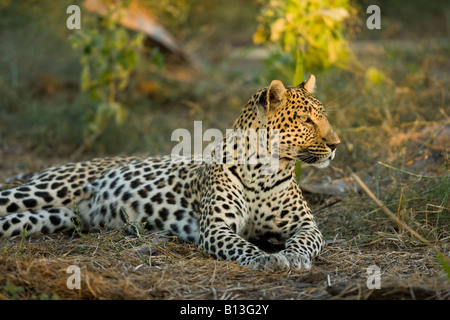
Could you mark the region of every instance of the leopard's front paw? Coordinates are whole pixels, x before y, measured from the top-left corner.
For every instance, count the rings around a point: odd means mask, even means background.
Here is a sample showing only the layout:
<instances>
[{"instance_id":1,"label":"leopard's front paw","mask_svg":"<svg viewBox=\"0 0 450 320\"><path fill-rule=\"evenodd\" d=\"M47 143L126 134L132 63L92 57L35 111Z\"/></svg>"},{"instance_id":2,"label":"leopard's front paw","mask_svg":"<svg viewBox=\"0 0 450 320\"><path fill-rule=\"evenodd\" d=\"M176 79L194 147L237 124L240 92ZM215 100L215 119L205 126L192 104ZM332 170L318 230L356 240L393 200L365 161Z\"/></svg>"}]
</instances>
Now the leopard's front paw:
<instances>
[{"instance_id":1,"label":"leopard's front paw","mask_svg":"<svg viewBox=\"0 0 450 320\"><path fill-rule=\"evenodd\" d=\"M279 254L283 255L287 260L289 262L289 266L292 268L301 269L310 269L311 267L311 259L308 257L304 255L299 254L285 251L281 251Z\"/></svg>"},{"instance_id":2,"label":"leopard's front paw","mask_svg":"<svg viewBox=\"0 0 450 320\"><path fill-rule=\"evenodd\" d=\"M273 254L265 254L252 259L247 263L251 268L261 270L265 270L269 269L273 271L283 270L289 268L289 262L287 258L283 254L279 253L275 253Z\"/></svg>"}]
</instances>

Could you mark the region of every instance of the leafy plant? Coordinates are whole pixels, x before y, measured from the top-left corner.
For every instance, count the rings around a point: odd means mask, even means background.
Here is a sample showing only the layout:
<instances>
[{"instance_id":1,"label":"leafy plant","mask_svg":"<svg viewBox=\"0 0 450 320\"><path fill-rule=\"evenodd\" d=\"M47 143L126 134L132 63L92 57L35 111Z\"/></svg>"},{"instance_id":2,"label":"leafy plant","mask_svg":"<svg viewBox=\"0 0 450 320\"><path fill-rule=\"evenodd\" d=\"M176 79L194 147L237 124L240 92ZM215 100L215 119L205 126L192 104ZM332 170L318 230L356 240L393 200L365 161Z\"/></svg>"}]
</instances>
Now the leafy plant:
<instances>
[{"instance_id":1,"label":"leafy plant","mask_svg":"<svg viewBox=\"0 0 450 320\"><path fill-rule=\"evenodd\" d=\"M95 20L90 27L85 25L73 35L72 44L74 48L81 48L82 54L80 61L82 67L81 78L81 90L90 93L90 97L95 103L95 112L89 121L88 130L85 139L85 146L89 146L96 138L102 134L112 119L119 125L125 122L127 118L127 110L118 98L118 93L127 87L131 73L136 67L138 60L138 54L143 46L144 34L137 34L133 35L119 24L124 12L130 1L107 2L108 13L100 20Z\"/></svg>"},{"instance_id":2,"label":"leafy plant","mask_svg":"<svg viewBox=\"0 0 450 320\"><path fill-rule=\"evenodd\" d=\"M259 24L253 38L256 44L268 44L271 50L269 56L265 62L265 70L272 74L276 74L276 78L292 79L292 85L296 86L302 82L305 69L310 71L328 69L331 65L344 66L349 57L350 51L345 35L346 27L345 21L350 17L354 9L350 5L349 0L310 0L306 1L290 0L260 0L263 4L261 12L257 19ZM301 173L301 162L296 162L296 175L299 180Z\"/></svg>"},{"instance_id":3,"label":"leafy plant","mask_svg":"<svg viewBox=\"0 0 450 320\"><path fill-rule=\"evenodd\" d=\"M22 286L18 286L14 285L8 281L7 280L6 284L3 289L3 295L11 300L15 300L19 298L19 294L25 291L25 290Z\"/></svg>"},{"instance_id":4,"label":"leafy plant","mask_svg":"<svg viewBox=\"0 0 450 320\"><path fill-rule=\"evenodd\" d=\"M24 252L26 249L25 240L26 240L28 233L27 224L23 229L22 231L21 238L18 251L19 252L23 250Z\"/></svg>"},{"instance_id":5,"label":"leafy plant","mask_svg":"<svg viewBox=\"0 0 450 320\"><path fill-rule=\"evenodd\" d=\"M51 296L45 293L44 293L40 295L39 294L39 299L42 300L60 300L60 296L57 294L56 293L51 295Z\"/></svg>"},{"instance_id":6,"label":"leafy plant","mask_svg":"<svg viewBox=\"0 0 450 320\"><path fill-rule=\"evenodd\" d=\"M267 66L273 66L279 71L283 67L282 73L292 79L293 85L297 85L303 81L304 70L321 70L326 69L333 65L344 66L348 59L350 52L347 39L347 20L352 17L354 11L349 0L310 0L306 1L290 0L260 0L263 4L260 16L257 18L258 26L253 38L256 44L264 43L271 46L271 53L267 61Z\"/></svg>"},{"instance_id":7,"label":"leafy plant","mask_svg":"<svg viewBox=\"0 0 450 320\"><path fill-rule=\"evenodd\" d=\"M78 206L75 203L74 206L74 212L76 216L76 218L74 219L72 219L72 224L74 227L74 232L76 232L81 238L83 235L81 229L81 219L80 219Z\"/></svg>"},{"instance_id":8,"label":"leafy plant","mask_svg":"<svg viewBox=\"0 0 450 320\"><path fill-rule=\"evenodd\" d=\"M450 280L450 262L449 258L438 252L436 252L436 257L442 269L445 273Z\"/></svg>"}]
</instances>

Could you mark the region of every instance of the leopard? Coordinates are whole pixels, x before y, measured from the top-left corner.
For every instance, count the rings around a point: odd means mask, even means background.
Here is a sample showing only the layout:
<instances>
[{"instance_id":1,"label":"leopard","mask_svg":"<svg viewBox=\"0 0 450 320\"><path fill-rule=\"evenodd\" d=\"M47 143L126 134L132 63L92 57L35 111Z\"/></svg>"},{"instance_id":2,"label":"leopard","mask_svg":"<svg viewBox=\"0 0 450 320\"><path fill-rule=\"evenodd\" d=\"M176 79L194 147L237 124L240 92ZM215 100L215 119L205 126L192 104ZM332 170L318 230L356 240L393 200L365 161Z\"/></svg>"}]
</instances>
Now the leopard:
<instances>
[{"instance_id":1,"label":"leopard","mask_svg":"<svg viewBox=\"0 0 450 320\"><path fill-rule=\"evenodd\" d=\"M258 137L244 136L231 139L227 136L214 149L210 161L177 160L173 155L138 157L109 157L57 165L32 176L24 184L0 191L0 238L7 239L20 236L45 235L61 232L101 232L123 228L130 234L135 234L137 222L147 232L167 232L181 240L193 244L214 259L228 261L255 269L279 270L292 269L310 269L313 261L325 247L324 238L296 180L295 168L298 160L305 166L327 167L334 158L340 140L328 121L326 109L320 101L313 96L316 80L313 74L297 86L284 85L281 80L275 80L252 95L234 123L233 129L261 133ZM250 157L237 158L241 155L240 146L253 144L262 149L266 161L244 161ZM276 251L269 251L258 245L259 241L268 241L282 245ZM276 157L276 166L267 164ZM275 137L270 143L259 141Z\"/></svg>"}]
</instances>

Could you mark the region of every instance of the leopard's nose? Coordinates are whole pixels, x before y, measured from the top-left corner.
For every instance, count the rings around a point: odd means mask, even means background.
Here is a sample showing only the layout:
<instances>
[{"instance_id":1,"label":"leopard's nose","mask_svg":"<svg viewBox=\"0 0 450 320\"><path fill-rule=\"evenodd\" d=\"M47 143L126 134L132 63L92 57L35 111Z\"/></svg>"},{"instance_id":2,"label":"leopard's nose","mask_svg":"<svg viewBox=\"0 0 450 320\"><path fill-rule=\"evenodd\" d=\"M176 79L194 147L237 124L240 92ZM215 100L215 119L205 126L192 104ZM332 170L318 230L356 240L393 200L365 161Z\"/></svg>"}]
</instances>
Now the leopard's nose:
<instances>
[{"instance_id":1,"label":"leopard's nose","mask_svg":"<svg viewBox=\"0 0 450 320\"><path fill-rule=\"evenodd\" d=\"M331 144L325 144L333 151L337 148L338 144L339 143L335 143Z\"/></svg>"},{"instance_id":2,"label":"leopard's nose","mask_svg":"<svg viewBox=\"0 0 450 320\"><path fill-rule=\"evenodd\" d=\"M323 142L332 150L330 151L334 151L340 143L341 141L338 136L334 133L334 131L330 129L327 135L322 138Z\"/></svg>"}]
</instances>

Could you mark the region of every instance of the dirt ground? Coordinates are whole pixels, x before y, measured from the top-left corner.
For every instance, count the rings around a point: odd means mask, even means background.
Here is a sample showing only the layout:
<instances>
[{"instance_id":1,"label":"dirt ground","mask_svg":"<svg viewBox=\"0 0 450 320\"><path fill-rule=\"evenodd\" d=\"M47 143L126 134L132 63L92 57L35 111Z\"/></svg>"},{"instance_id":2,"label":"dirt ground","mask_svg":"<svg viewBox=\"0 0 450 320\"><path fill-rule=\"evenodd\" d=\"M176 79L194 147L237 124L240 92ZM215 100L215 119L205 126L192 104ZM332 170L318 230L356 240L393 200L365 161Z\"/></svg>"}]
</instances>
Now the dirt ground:
<instances>
[{"instance_id":1,"label":"dirt ground","mask_svg":"<svg viewBox=\"0 0 450 320\"><path fill-rule=\"evenodd\" d=\"M340 195L306 194L327 241L326 249L314 262L312 269L307 271L289 270L278 272L256 271L228 262L214 260L190 244L181 243L175 238L165 235L143 235L139 237L130 237L119 230L103 234L35 236L25 239L17 238L6 241L1 245L0 283L2 284L0 298L9 299L194 299L246 300L269 299L285 300L297 299L450 299L450 282L438 260L434 251L397 226L382 214L379 209L365 210L363 216L351 217L354 203L370 207L367 197L353 182L346 181L352 187ZM415 221L413 226L422 230L422 234L435 234L433 244L443 252L450 252L448 220L442 219L443 225L436 227L435 221ZM80 289L68 289L69 266L79 267L81 278ZM21 159L40 167L40 159ZM10 158L12 167L19 160L16 156Z\"/></svg>"},{"instance_id":2,"label":"dirt ground","mask_svg":"<svg viewBox=\"0 0 450 320\"><path fill-rule=\"evenodd\" d=\"M217 261L200 252L195 246L177 243L176 239L163 239L159 237L128 238L118 234L75 239L65 236L39 237L21 244L19 239L4 247L1 282L7 284L3 289L2 298L51 299L242 299L250 300L269 299L449 299L449 287L448 280L436 264L434 253L426 248L411 244L406 244L399 238L390 237L371 245L329 244L321 256L317 258L312 269L308 271L287 270L282 272L254 271L229 262ZM80 268L81 282L80 289L68 289L67 282L71 274L66 271L72 264ZM369 286L377 283L368 276L376 273L368 271L368 267L375 265L380 268L380 289Z\"/></svg>"}]
</instances>

